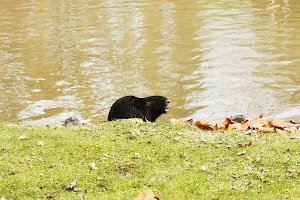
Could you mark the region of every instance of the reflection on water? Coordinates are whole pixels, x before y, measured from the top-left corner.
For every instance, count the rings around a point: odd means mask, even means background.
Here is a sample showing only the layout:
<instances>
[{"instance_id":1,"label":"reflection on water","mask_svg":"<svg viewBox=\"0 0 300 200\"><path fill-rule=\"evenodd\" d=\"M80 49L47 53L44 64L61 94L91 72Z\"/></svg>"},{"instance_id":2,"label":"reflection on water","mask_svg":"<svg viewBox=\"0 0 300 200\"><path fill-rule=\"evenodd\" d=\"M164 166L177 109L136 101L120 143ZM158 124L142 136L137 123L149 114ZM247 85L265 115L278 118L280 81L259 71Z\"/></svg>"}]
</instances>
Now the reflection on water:
<instances>
[{"instance_id":1,"label":"reflection on water","mask_svg":"<svg viewBox=\"0 0 300 200\"><path fill-rule=\"evenodd\" d=\"M271 1L225 1L217 2L209 0L203 1L133 1L107 0L99 2L90 0L82 2L66 1L59 0L48 2L16 0L5 0L0 7L0 121L30 121L44 124L51 123L58 123L74 113L83 119L94 122L105 119L112 103L121 96L132 94L140 97L149 95L158 94L166 96L173 101L173 106L165 120L169 117L205 119L211 115L210 120L218 120L232 114L244 114L251 117L263 114L271 117L284 118L300 118L300 28L300 2L296 0Z\"/></svg>"}]
</instances>

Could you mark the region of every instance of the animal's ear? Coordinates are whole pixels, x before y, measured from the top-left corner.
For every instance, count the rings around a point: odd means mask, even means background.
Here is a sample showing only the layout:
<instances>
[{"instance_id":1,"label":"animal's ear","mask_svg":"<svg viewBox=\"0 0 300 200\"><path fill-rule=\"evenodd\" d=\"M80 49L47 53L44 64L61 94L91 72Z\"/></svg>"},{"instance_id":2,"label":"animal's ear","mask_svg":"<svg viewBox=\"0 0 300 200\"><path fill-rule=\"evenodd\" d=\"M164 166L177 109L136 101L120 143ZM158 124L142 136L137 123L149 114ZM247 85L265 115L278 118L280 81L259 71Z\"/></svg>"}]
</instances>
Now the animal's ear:
<instances>
[{"instance_id":1,"label":"animal's ear","mask_svg":"<svg viewBox=\"0 0 300 200\"><path fill-rule=\"evenodd\" d=\"M147 97L146 100L146 102L150 102L151 101L151 97Z\"/></svg>"}]
</instances>

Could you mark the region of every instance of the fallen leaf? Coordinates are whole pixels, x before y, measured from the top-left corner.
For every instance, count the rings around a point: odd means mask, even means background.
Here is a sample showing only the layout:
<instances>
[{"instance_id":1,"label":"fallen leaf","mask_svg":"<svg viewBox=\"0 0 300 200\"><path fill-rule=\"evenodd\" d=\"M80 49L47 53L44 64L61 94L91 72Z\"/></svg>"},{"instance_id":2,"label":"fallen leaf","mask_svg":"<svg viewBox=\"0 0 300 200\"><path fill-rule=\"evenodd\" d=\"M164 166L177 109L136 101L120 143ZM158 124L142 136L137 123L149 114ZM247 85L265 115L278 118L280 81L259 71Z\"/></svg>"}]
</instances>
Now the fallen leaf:
<instances>
[{"instance_id":1,"label":"fallen leaf","mask_svg":"<svg viewBox=\"0 0 300 200\"><path fill-rule=\"evenodd\" d=\"M73 188L74 192L78 192L84 189L82 188Z\"/></svg>"},{"instance_id":2,"label":"fallen leaf","mask_svg":"<svg viewBox=\"0 0 300 200\"><path fill-rule=\"evenodd\" d=\"M290 123L278 120L270 120L268 123L270 127L279 128L283 130L283 128L293 127L297 127L297 124Z\"/></svg>"},{"instance_id":3,"label":"fallen leaf","mask_svg":"<svg viewBox=\"0 0 300 200\"><path fill-rule=\"evenodd\" d=\"M234 124L229 124L228 129L229 130L242 130L242 125L240 123L236 123Z\"/></svg>"},{"instance_id":4,"label":"fallen leaf","mask_svg":"<svg viewBox=\"0 0 300 200\"><path fill-rule=\"evenodd\" d=\"M134 154L134 158L141 158L140 152L139 154L138 152Z\"/></svg>"},{"instance_id":5,"label":"fallen leaf","mask_svg":"<svg viewBox=\"0 0 300 200\"><path fill-rule=\"evenodd\" d=\"M223 130L227 130L230 124L233 124L232 120L230 119L232 118L226 118L223 123L223 127L222 125Z\"/></svg>"},{"instance_id":6,"label":"fallen leaf","mask_svg":"<svg viewBox=\"0 0 300 200\"><path fill-rule=\"evenodd\" d=\"M299 130L295 127L290 127L288 128L284 128L284 130L290 133L295 133Z\"/></svg>"},{"instance_id":7,"label":"fallen leaf","mask_svg":"<svg viewBox=\"0 0 300 200\"><path fill-rule=\"evenodd\" d=\"M275 133L276 132L274 128L264 127L258 127L258 131L265 133Z\"/></svg>"},{"instance_id":8,"label":"fallen leaf","mask_svg":"<svg viewBox=\"0 0 300 200\"><path fill-rule=\"evenodd\" d=\"M261 115L255 119L254 124L254 128L269 127L268 124L268 122L264 120L263 121L263 116Z\"/></svg>"},{"instance_id":9,"label":"fallen leaf","mask_svg":"<svg viewBox=\"0 0 300 200\"><path fill-rule=\"evenodd\" d=\"M189 119L183 122L186 124L188 124L192 125L193 123L193 119Z\"/></svg>"},{"instance_id":10,"label":"fallen leaf","mask_svg":"<svg viewBox=\"0 0 300 200\"><path fill-rule=\"evenodd\" d=\"M159 200L159 198L151 191L146 191L144 192L137 197L136 200Z\"/></svg>"},{"instance_id":11,"label":"fallen leaf","mask_svg":"<svg viewBox=\"0 0 300 200\"><path fill-rule=\"evenodd\" d=\"M37 145L40 146L44 146L44 142L42 141L38 141Z\"/></svg>"},{"instance_id":12,"label":"fallen leaf","mask_svg":"<svg viewBox=\"0 0 300 200\"><path fill-rule=\"evenodd\" d=\"M241 122L242 130L248 130L251 126L250 122L248 121L250 120L245 120Z\"/></svg>"},{"instance_id":13,"label":"fallen leaf","mask_svg":"<svg viewBox=\"0 0 300 200\"><path fill-rule=\"evenodd\" d=\"M210 122L207 122L201 123L201 121L196 121L195 126L201 129L211 131L214 129L210 126L212 125L208 123Z\"/></svg>"},{"instance_id":14,"label":"fallen leaf","mask_svg":"<svg viewBox=\"0 0 300 200\"><path fill-rule=\"evenodd\" d=\"M49 199L54 198L54 194L49 192L46 194L46 198Z\"/></svg>"},{"instance_id":15,"label":"fallen leaf","mask_svg":"<svg viewBox=\"0 0 300 200\"><path fill-rule=\"evenodd\" d=\"M171 118L170 121L172 124L180 126L183 126L188 124L191 125L193 124L193 119L191 119L184 121L178 120L180 119Z\"/></svg>"},{"instance_id":16,"label":"fallen leaf","mask_svg":"<svg viewBox=\"0 0 300 200\"><path fill-rule=\"evenodd\" d=\"M177 119L173 118L171 118L170 121L171 123L177 125L181 125L181 121Z\"/></svg>"},{"instance_id":17,"label":"fallen leaf","mask_svg":"<svg viewBox=\"0 0 300 200\"><path fill-rule=\"evenodd\" d=\"M28 137L24 135L21 136L20 135L18 139L20 140L24 140L28 139Z\"/></svg>"},{"instance_id":18,"label":"fallen leaf","mask_svg":"<svg viewBox=\"0 0 300 200\"><path fill-rule=\"evenodd\" d=\"M201 170L204 171L208 170L207 169L207 167L205 166L201 166Z\"/></svg>"},{"instance_id":19,"label":"fallen leaf","mask_svg":"<svg viewBox=\"0 0 300 200\"><path fill-rule=\"evenodd\" d=\"M239 157L241 155L242 155L246 154L246 150L242 150L244 151L238 152Z\"/></svg>"},{"instance_id":20,"label":"fallen leaf","mask_svg":"<svg viewBox=\"0 0 300 200\"><path fill-rule=\"evenodd\" d=\"M288 132L279 128L275 128L275 132L281 134L286 134Z\"/></svg>"},{"instance_id":21,"label":"fallen leaf","mask_svg":"<svg viewBox=\"0 0 300 200\"><path fill-rule=\"evenodd\" d=\"M250 146L253 144L253 141L251 140L248 141L243 143L239 143L240 148L241 147Z\"/></svg>"},{"instance_id":22,"label":"fallen leaf","mask_svg":"<svg viewBox=\"0 0 300 200\"><path fill-rule=\"evenodd\" d=\"M76 185L77 185L78 181L77 179L75 180L71 183L71 184L67 186L63 186L63 189L68 190L73 190Z\"/></svg>"},{"instance_id":23,"label":"fallen leaf","mask_svg":"<svg viewBox=\"0 0 300 200\"><path fill-rule=\"evenodd\" d=\"M93 160L90 164L90 168L91 170L95 170L99 168L96 167L96 164Z\"/></svg>"},{"instance_id":24,"label":"fallen leaf","mask_svg":"<svg viewBox=\"0 0 300 200\"><path fill-rule=\"evenodd\" d=\"M251 135L256 133L256 130L252 130L250 129L245 131L245 135Z\"/></svg>"},{"instance_id":25,"label":"fallen leaf","mask_svg":"<svg viewBox=\"0 0 300 200\"><path fill-rule=\"evenodd\" d=\"M290 123L295 124L299 124L300 126L300 121L298 121L290 120Z\"/></svg>"}]
</instances>

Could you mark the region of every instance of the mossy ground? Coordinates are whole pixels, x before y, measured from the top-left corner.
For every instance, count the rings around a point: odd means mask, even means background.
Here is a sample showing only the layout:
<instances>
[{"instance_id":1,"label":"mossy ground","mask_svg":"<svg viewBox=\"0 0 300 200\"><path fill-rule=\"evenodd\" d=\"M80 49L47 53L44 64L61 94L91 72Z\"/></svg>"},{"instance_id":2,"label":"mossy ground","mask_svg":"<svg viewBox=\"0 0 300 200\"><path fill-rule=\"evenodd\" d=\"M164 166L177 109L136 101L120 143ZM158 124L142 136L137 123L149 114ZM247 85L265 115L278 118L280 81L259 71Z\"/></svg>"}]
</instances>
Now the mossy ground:
<instances>
[{"instance_id":1,"label":"mossy ground","mask_svg":"<svg viewBox=\"0 0 300 200\"><path fill-rule=\"evenodd\" d=\"M256 133L248 136L238 132L205 132L191 126L179 127L169 124L157 124L121 121L114 121L100 124L92 128L73 129L60 127L9 126L4 124L0 125L0 198L13 199L41 199L45 198L64 199L134 199L144 190L151 189L161 200L181 199L300 199L300 134L285 135ZM77 179L79 183L74 187L82 189L79 191L61 189ZM239 147L238 143L253 140L253 145L248 147ZM92 170L89 166L93 160L96 164L97 169ZM23 134L28 139L19 139Z\"/></svg>"}]
</instances>

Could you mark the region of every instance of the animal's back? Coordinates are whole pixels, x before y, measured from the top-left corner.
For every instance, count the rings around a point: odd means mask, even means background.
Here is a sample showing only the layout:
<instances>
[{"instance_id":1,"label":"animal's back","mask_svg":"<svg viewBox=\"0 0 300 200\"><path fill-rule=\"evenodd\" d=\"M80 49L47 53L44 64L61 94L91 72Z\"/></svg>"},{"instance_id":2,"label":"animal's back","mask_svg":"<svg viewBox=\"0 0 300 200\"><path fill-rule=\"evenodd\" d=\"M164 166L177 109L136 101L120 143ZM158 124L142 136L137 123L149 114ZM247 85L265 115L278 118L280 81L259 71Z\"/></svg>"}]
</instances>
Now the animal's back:
<instances>
[{"instance_id":1,"label":"animal's back","mask_svg":"<svg viewBox=\"0 0 300 200\"><path fill-rule=\"evenodd\" d=\"M110 110L108 117L108 121L111 121L117 119L122 119L135 118L133 117L139 118L143 117L141 111L143 105L141 101L143 100L134 96L125 96L121 98L114 102Z\"/></svg>"}]
</instances>

